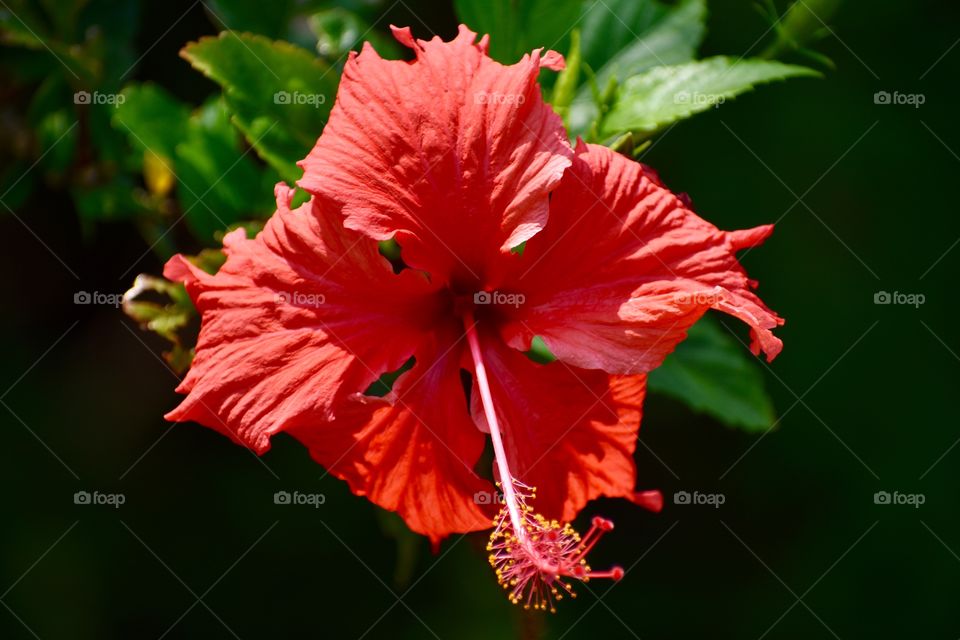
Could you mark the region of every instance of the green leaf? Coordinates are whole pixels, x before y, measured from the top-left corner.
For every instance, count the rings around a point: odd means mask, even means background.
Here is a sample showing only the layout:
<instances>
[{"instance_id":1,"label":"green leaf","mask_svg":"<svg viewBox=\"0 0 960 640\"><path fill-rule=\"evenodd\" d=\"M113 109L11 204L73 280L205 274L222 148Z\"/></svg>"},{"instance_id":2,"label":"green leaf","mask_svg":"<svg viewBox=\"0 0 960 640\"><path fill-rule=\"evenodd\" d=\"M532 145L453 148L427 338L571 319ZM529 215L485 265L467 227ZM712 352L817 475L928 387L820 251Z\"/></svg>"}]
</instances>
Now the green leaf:
<instances>
[{"instance_id":1,"label":"green leaf","mask_svg":"<svg viewBox=\"0 0 960 640\"><path fill-rule=\"evenodd\" d=\"M706 6L705 0L684 0L673 7L653 0L606 0L592 5L583 20L583 60L597 72L598 84L604 85L612 75L622 79L653 67L689 61L693 58L705 32Z\"/></svg>"},{"instance_id":2,"label":"green leaf","mask_svg":"<svg viewBox=\"0 0 960 640\"><path fill-rule=\"evenodd\" d=\"M152 84L130 85L121 93L123 100L116 108L113 118L114 127L127 134L133 147L145 151L149 151L169 161L174 157L175 145L186 137L190 110L187 105L177 100L161 87Z\"/></svg>"},{"instance_id":3,"label":"green leaf","mask_svg":"<svg viewBox=\"0 0 960 640\"><path fill-rule=\"evenodd\" d=\"M660 367L649 373L648 384L650 390L677 398L694 409L711 415L727 425L741 427L750 431L761 431L771 428L776 420L772 401L765 390L763 373L756 359L711 318L704 318L692 327L687 337Z\"/></svg>"},{"instance_id":4,"label":"green leaf","mask_svg":"<svg viewBox=\"0 0 960 640\"><path fill-rule=\"evenodd\" d=\"M272 172L263 172L243 150L237 132L230 123L229 114L219 97L198 110L189 120L186 137L175 147L175 172L179 180L178 194L188 225L198 238L208 242L215 240L215 234L240 221L257 216L266 216L274 210L272 187L278 177Z\"/></svg>"},{"instance_id":5,"label":"green leaf","mask_svg":"<svg viewBox=\"0 0 960 640\"><path fill-rule=\"evenodd\" d=\"M312 148L322 130L334 100L339 77L326 63L307 51L285 42L273 41L265 37L244 33L224 32L218 37L207 37L186 46L181 53L193 66L222 87L233 121L261 157L279 172L283 179L291 183L298 179L302 172L296 165Z\"/></svg>"},{"instance_id":6,"label":"green leaf","mask_svg":"<svg viewBox=\"0 0 960 640\"><path fill-rule=\"evenodd\" d=\"M681 65L655 68L643 74L629 78L621 87L617 99L602 123L601 135L611 136L624 131L651 133L669 124L714 107L763 83L799 76L820 77L819 73L809 68L760 59L745 59L735 60L725 57L716 57Z\"/></svg>"},{"instance_id":7,"label":"green leaf","mask_svg":"<svg viewBox=\"0 0 960 640\"><path fill-rule=\"evenodd\" d=\"M595 85L602 89L614 81L620 81L656 66L682 63L693 59L705 33L706 5L704 0L684 0L672 6L653 0L607 0L591 4L582 21L582 61L595 71ZM600 115L600 108L596 103L589 87L583 86L571 107L570 121L571 135L584 134Z\"/></svg>"},{"instance_id":8,"label":"green leaf","mask_svg":"<svg viewBox=\"0 0 960 640\"><path fill-rule=\"evenodd\" d=\"M569 46L569 33L579 20L584 4L582 0L455 0L455 9L461 21L480 34L490 34L490 56L504 64L512 64L537 47L565 51Z\"/></svg>"}]
</instances>

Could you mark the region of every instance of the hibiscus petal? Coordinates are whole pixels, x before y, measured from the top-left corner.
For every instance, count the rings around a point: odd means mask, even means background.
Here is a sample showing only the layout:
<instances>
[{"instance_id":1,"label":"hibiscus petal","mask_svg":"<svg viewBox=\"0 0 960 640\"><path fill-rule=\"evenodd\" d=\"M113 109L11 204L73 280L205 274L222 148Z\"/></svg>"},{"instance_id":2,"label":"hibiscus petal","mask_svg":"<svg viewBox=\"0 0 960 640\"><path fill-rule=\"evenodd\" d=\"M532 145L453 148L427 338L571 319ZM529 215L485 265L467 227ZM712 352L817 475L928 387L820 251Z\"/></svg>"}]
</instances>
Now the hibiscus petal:
<instances>
[{"instance_id":1,"label":"hibiscus petal","mask_svg":"<svg viewBox=\"0 0 960 640\"><path fill-rule=\"evenodd\" d=\"M393 29L398 40L415 51L415 61L383 60L369 44L346 64L332 115L316 146L302 163L304 174L299 186L341 206L347 227L361 231L378 240L396 237L403 248L406 263L429 271L438 280L484 284L491 261L539 232L548 219L548 193L558 184L573 155L560 118L543 101L537 79L541 65L557 68L563 60L551 51L542 59L539 50L508 67L486 56L486 38L475 44L476 34L463 26L451 42L415 40L409 29Z\"/></svg>"},{"instance_id":2,"label":"hibiscus petal","mask_svg":"<svg viewBox=\"0 0 960 640\"><path fill-rule=\"evenodd\" d=\"M399 368L410 356L426 330L434 307L430 286L422 276L409 270L396 275L378 253L375 243L359 233L344 229L338 217L324 214L313 200L291 211L292 189L277 185L278 210L255 240L248 240L240 229L223 239L227 260L216 275L208 275L178 255L166 264L165 276L184 282L203 320L192 368L177 390L188 395L166 418L175 421L192 420L216 429L260 453L269 448L269 438L303 416L331 418L337 404L350 394L365 390L380 374Z\"/></svg>"},{"instance_id":3,"label":"hibiscus petal","mask_svg":"<svg viewBox=\"0 0 960 640\"><path fill-rule=\"evenodd\" d=\"M557 357L572 365L622 374L643 373L656 368L686 335L686 330L711 307L741 319L751 327L754 354L763 349L770 360L778 354L783 343L769 331L784 322L751 291L757 284L749 280L736 258L735 251L760 244L772 232L772 226L725 233L691 212L676 195L662 186L653 171L606 148L580 143L576 159L552 197L549 225L527 243L522 259L517 261L504 287L524 295L524 305L503 308L502 337L516 349L528 349L533 337L539 334Z\"/></svg>"},{"instance_id":4,"label":"hibiscus petal","mask_svg":"<svg viewBox=\"0 0 960 640\"><path fill-rule=\"evenodd\" d=\"M494 402L512 472L517 479L537 489L533 509L550 519L571 521L587 502L601 496L619 497L642 502L645 495L635 493L636 467L633 459L646 384L646 375L612 376L601 371L580 369L558 361L545 365L535 363L523 354L503 344L496 336L490 335L480 343L488 370ZM488 431L482 407L478 401L472 403L473 418L481 430ZM480 398L475 385L472 398Z\"/></svg>"},{"instance_id":5,"label":"hibiscus petal","mask_svg":"<svg viewBox=\"0 0 960 640\"><path fill-rule=\"evenodd\" d=\"M492 496L493 486L472 471L483 450L485 438L471 423L461 382L459 364L463 347L462 330L441 330L417 351L415 367L400 377L387 398L356 397L330 424L295 426L289 432L307 446L313 458L336 476L347 481L354 492L389 510L398 512L413 531L429 536L434 543L452 533L489 529L492 515L488 502L474 499L479 491Z\"/></svg>"}]
</instances>

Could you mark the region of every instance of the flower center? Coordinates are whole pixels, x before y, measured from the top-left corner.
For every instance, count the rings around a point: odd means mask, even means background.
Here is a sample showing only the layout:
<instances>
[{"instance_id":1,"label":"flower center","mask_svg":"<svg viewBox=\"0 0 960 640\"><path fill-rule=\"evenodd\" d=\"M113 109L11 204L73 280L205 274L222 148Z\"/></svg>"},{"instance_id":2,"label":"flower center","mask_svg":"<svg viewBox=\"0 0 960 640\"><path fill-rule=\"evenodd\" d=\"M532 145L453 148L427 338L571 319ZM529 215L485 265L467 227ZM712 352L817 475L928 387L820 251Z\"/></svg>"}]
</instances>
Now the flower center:
<instances>
[{"instance_id":1,"label":"flower center","mask_svg":"<svg viewBox=\"0 0 960 640\"><path fill-rule=\"evenodd\" d=\"M489 560L495 570L499 583L506 589L510 600L527 608L555 611L554 603L566 595L576 597L572 587L564 578L574 578L585 582L592 578L608 578L619 580L625 574L621 566L597 573L587 565L586 556L604 534L613 529L613 522L599 517L594 518L591 528L583 538L567 523L545 519L527 503L535 498L536 489L520 482L511 473L480 344L473 311L465 308L462 314L483 408L491 436L504 504L493 523L495 527L487 548L491 553Z\"/></svg>"}]
</instances>

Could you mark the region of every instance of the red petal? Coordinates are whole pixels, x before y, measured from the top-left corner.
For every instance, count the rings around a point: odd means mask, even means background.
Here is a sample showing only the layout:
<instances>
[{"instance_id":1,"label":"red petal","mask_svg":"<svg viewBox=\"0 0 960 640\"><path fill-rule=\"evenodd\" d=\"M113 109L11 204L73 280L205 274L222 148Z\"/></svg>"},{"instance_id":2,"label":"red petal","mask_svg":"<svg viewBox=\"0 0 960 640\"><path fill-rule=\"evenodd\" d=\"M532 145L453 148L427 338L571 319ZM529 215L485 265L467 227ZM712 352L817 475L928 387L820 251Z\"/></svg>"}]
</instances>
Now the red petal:
<instances>
[{"instance_id":1,"label":"red petal","mask_svg":"<svg viewBox=\"0 0 960 640\"><path fill-rule=\"evenodd\" d=\"M347 62L330 120L312 152L301 163L305 173L299 185L340 205L348 226L379 240L397 236L408 264L430 271L436 280L468 281L483 286L490 262L538 232L548 220L548 193L557 185L572 156L560 118L543 102L537 78L541 64L558 65L557 57L549 54L543 63L538 50L511 66L503 66L486 56L486 42L474 43L476 35L464 26L452 42L415 40L408 29L393 29L397 39L416 53L415 62L383 60L370 45Z\"/></svg>"},{"instance_id":2,"label":"red petal","mask_svg":"<svg viewBox=\"0 0 960 640\"><path fill-rule=\"evenodd\" d=\"M316 461L350 484L353 491L386 509L398 512L412 530L428 536L435 542L448 534L489 528L491 523L488 502L474 499L478 492L492 496L493 485L474 474L473 469L483 450L485 438L470 421L459 373L463 334L452 329L440 332L416 353L417 363L411 371L401 375L387 399L359 397L340 412L333 423L292 428L291 433L305 444Z\"/></svg>"},{"instance_id":3,"label":"red petal","mask_svg":"<svg viewBox=\"0 0 960 640\"><path fill-rule=\"evenodd\" d=\"M694 214L674 194L661 186L653 171L603 147L579 144L577 158L551 199L550 221L544 231L531 239L505 288L525 294L525 305L504 309L509 315L503 326L503 338L518 349L527 349L533 336L541 335L555 356L573 365L616 373L642 373L657 367L685 335L686 330L711 307L744 320L752 329L754 353L764 350L770 360L781 350L782 342L769 331L784 322L751 291L753 285L736 259L735 251L761 243L773 228L769 226L725 233Z\"/></svg>"},{"instance_id":4,"label":"red petal","mask_svg":"<svg viewBox=\"0 0 960 640\"><path fill-rule=\"evenodd\" d=\"M547 68L557 72L565 70L565 59L559 52L552 50L548 50L541 59L541 67Z\"/></svg>"},{"instance_id":5,"label":"red petal","mask_svg":"<svg viewBox=\"0 0 960 640\"><path fill-rule=\"evenodd\" d=\"M571 521L589 500L602 496L634 499L636 470L633 455L640 423L646 375L612 376L600 371L579 369L560 362L543 365L535 363L523 354L506 346L493 335L481 342L485 363L490 373L491 389L512 472L522 482L537 489L534 509L550 519ZM488 430L480 402L471 403L474 419L482 430ZM472 397L480 398L476 386Z\"/></svg>"},{"instance_id":6,"label":"red petal","mask_svg":"<svg viewBox=\"0 0 960 640\"><path fill-rule=\"evenodd\" d=\"M289 208L293 190L277 185L278 210L257 238L249 241L242 230L229 233L223 243L228 260L214 277L203 272L178 255L168 262L164 275L184 282L203 319L193 365L177 391L188 394L181 405L166 416L173 421L193 420L222 432L261 453L269 448L269 437L308 415L312 420L330 416L337 402L352 393L365 390L381 373L397 369L410 357L428 324L431 311L430 287L422 277L409 270L395 276L384 259L378 254L376 244L360 234L344 229L336 216L324 215L312 201L291 212Z\"/></svg>"},{"instance_id":7,"label":"red petal","mask_svg":"<svg viewBox=\"0 0 960 640\"><path fill-rule=\"evenodd\" d=\"M637 492L630 498L632 502L655 513L659 513L663 507L663 494L658 490L646 490L648 491Z\"/></svg>"}]
</instances>

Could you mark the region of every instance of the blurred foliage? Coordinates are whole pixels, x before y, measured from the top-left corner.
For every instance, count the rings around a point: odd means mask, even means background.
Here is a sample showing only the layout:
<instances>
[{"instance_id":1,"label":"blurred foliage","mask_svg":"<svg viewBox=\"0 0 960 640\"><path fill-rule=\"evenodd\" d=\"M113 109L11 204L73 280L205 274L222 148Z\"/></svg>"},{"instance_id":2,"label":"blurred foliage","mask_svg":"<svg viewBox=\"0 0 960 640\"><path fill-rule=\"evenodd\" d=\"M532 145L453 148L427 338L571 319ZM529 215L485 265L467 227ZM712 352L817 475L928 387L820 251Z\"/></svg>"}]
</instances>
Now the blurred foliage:
<instances>
[{"instance_id":1,"label":"blurred foliage","mask_svg":"<svg viewBox=\"0 0 960 640\"><path fill-rule=\"evenodd\" d=\"M775 57L788 53L797 53L821 65L833 68L832 60L807 46L824 38L831 32L827 23L840 5L840 0L808 0L793 3L781 17L773 0L764 0L757 8L769 21L776 34L776 38L763 53L763 57Z\"/></svg>"},{"instance_id":2,"label":"blurred foliage","mask_svg":"<svg viewBox=\"0 0 960 640\"><path fill-rule=\"evenodd\" d=\"M259 35L225 32L216 38L205 38L184 48L182 54L194 67L221 86L234 123L261 157L287 181L292 183L302 175L295 163L307 155L323 128L336 94L338 75L333 69L312 53L286 42L270 40Z\"/></svg>"},{"instance_id":3,"label":"blurred foliage","mask_svg":"<svg viewBox=\"0 0 960 640\"><path fill-rule=\"evenodd\" d=\"M291 184L302 174L296 163L310 151L330 114L346 55L368 41L385 57L406 55L375 16L380 4L372 1L277 1L267 10L255 0L213 0L202 7L217 34L184 45L180 56L211 81L212 95L195 105L176 97L179 88L136 79L142 55L133 46L140 5L136 0L77 0L56 5L13 0L0 11L0 59L7 75L0 132L6 142L0 181L5 205L19 208L41 187L68 191L84 226L91 231L106 221L125 221L139 229L147 245L163 259L178 251L215 253L224 231L239 225L256 227L273 212L272 186L281 179ZM656 132L767 81L818 74L810 69L769 59L783 52L816 59L806 48L819 32L809 13L795 7L775 23L764 58L695 58L705 32L706 0L607 0L601 3L578 0L455 0L460 19L481 33L491 33L491 56L509 64L537 47L564 51L568 65L562 73L543 72L545 94L567 121L571 135L606 143L623 153L636 155ZM754 430L770 426L775 418L756 364L713 327L704 324L651 379L651 389L671 395L725 423ZM125 301L125 310L135 320L173 345L167 360L179 371L187 366L191 347L183 334L193 315L181 288L154 276L139 276ZM170 230L183 220L190 235L187 241ZM550 360L535 347L531 357ZM772 17L774 6L761 7ZM143 300L148 293L162 300Z\"/></svg>"},{"instance_id":4,"label":"blurred foliage","mask_svg":"<svg viewBox=\"0 0 960 640\"><path fill-rule=\"evenodd\" d=\"M380 55L387 58L400 58L402 54L401 49L394 39L376 30L360 16L343 8L334 8L311 15L307 23L317 38L316 49L319 55L341 69L348 53L355 48L357 42L368 41Z\"/></svg>"}]
</instances>

